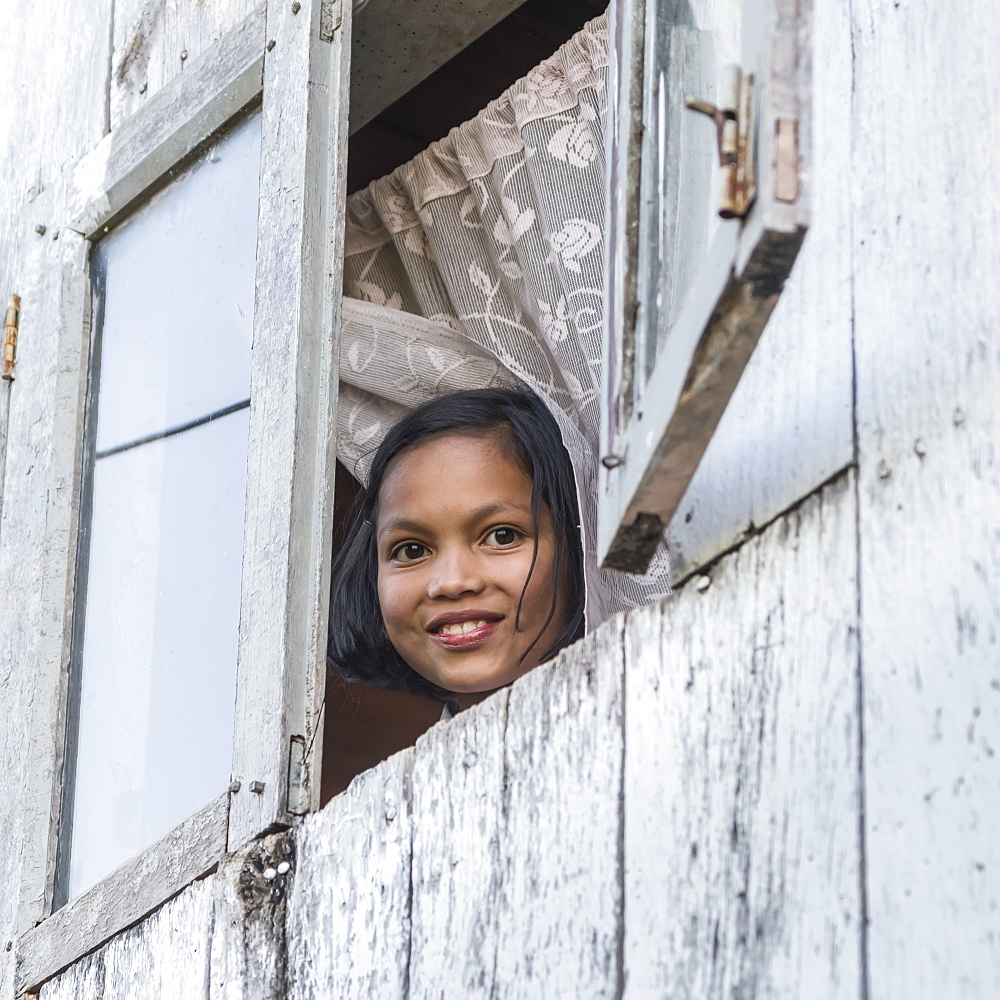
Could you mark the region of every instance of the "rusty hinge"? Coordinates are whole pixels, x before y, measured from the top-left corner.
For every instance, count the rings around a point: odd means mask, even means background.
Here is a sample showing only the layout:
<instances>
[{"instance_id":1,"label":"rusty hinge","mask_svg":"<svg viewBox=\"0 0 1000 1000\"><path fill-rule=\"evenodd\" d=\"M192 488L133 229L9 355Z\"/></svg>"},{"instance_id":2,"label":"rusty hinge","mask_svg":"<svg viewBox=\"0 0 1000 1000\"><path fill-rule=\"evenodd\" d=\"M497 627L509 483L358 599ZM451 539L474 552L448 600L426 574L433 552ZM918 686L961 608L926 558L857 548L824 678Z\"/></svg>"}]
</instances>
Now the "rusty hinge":
<instances>
[{"instance_id":1,"label":"rusty hinge","mask_svg":"<svg viewBox=\"0 0 1000 1000\"><path fill-rule=\"evenodd\" d=\"M16 363L16 357L20 307L20 299L18 295L11 294L8 300L4 328L4 337L2 367L2 379L10 381L14 380L14 370Z\"/></svg>"},{"instance_id":2,"label":"rusty hinge","mask_svg":"<svg viewBox=\"0 0 1000 1000\"><path fill-rule=\"evenodd\" d=\"M688 97L685 102L687 108L710 117L716 125L718 153L722 176L718 210L721 217L728 219L745 216L756 196L756 178L754 165L753 74L744 75L738 66L726 66L718 105L699 98Z\"/></svg>"}]
</instances>

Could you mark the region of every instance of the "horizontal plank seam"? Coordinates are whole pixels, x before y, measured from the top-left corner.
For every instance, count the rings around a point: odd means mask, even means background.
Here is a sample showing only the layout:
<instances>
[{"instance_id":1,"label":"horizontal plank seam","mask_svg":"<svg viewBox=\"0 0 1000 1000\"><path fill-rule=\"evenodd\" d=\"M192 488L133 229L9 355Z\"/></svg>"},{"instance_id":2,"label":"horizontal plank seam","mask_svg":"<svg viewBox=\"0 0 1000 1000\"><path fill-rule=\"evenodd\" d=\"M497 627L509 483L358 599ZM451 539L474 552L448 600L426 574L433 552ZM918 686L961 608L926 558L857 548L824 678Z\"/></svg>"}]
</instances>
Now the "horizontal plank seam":
<instances>
[{"instance_id":1,"label":"horizontal plank seam","mask_svg":"<svg viewBox=\"0 0 1000 1000\"><path fill-rule=\"evenodd\" d=\"M753 524L745 531L738 541L724 548L704 562L692 567L674 582L672 588L674 593L694 577L704 575L712 570L721 560L740 549L748 542L764 533L768 528L788 515L801 508L811 499L821 494L830 486L853 471L857 471L858 465L856 461L851 461L837 470L808 492L758 526Z\"/></svg>"}]
</instances>

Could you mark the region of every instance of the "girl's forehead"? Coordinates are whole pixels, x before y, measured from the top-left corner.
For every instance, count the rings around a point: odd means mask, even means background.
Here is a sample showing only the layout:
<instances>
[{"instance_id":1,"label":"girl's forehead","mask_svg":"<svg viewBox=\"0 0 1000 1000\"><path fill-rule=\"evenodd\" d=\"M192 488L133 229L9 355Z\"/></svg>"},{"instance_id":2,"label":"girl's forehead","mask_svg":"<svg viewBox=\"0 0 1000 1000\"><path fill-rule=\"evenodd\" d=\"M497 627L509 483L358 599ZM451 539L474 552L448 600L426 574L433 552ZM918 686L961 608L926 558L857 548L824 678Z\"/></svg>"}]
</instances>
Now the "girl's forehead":
<instances>
[{"instance_id":1,"label":"girl's forehead","mask_svg":"<svg viewBox=\"0 0 1000 1000\"><path fill-rule=\"evenodd\" d=\"M387 518L439 511L452 515L458 510L470 509L501 501L529 507L533 483L520 464L509 455L494 431L479 434L453 433L436 436L409 449L396 458L384 477L379 494L379 523Z\"/></svg>"}]
</instances>

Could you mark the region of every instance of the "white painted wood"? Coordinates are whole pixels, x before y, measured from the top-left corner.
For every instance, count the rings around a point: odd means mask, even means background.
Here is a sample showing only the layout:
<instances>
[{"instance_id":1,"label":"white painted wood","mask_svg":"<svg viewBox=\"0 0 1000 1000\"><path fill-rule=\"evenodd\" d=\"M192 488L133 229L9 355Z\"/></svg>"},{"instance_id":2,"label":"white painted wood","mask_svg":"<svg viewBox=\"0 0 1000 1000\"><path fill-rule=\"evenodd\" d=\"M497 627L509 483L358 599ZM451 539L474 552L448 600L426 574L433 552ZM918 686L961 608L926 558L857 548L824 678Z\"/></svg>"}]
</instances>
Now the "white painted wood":
<instances>
[{"instance_id":1,"label":"white painted wood","mask_svg":"<svg viewBox=\"0 0 1000 1000\"><path fill-rule=\"evenodd\" d=\"M218 863L225 851L228 794L220 797L181 824L155 844L126 863L97 885L22 935L17 944L16 991L20 993L36 986L147 914Z\"/></svg>"},{"instance_id":2,"label":"white painted wood","mask_svg":"<svg viewBox=\"0 0 1000 1000\"><path fill-rule=\"evenodd\" d=\"M504 826L501 843L500 896L498 901L494 996L498 998L532 998L590 1000L620 996L621 978L619 937L621 913L622 680L623 662L620 623L616 618L590 637L516 683L509 696L505 742Z\"/></svg>"},{"instance_id":3,"label":"white painted wood","mask_svg":"<svg viewBox=\"0 0 1000 1000\"><path fill-rule=\"evenodd\" d=\"M617 411L604 417L608 461L601 472L598 551L606 568L644 573L678 507L778 299L809 222L809 185L796 183L797 196L790 204L777 199L772 147L778 121L802 125L792 175L807 178L810 169L811 39L811 3L791 0L744 0L741 64L746 86L753 80L753 95L743 103L755 106L758 159L748 156L756 173L756 195L745 218L706 225L708 190L700 198L684 189L674 198L686 214L677 230L664 230L660 221L673 207L659 202L658 191L676 187L653 169L666 155L669 174L697 169L682 160L702 155L705 171L713 163L711 147L663 151L658 128L666 135L672 124L658 113L645 133L638 210L638 252L617 262L625 270L624 279L611 278L615 293L630 286L630 268L636 271L635 299L622 301L622 315L610 313L606 327L608 368L618 371L607 406ZM656 251L659 241L680 239L697 260L688 278L689 287L663 297L660 259L673 259L673 250ZM643 71L633 67L632 76L653 72L660 30L647 40ZM698 33L702 63L713 66L712 31ZM647 379L647 340L661 343ZM636 316L634 345L627 341L630 314ZM684 300L675 318L668 310L668 299ZM626 161L611 166L624 178L632 169ZM610 231L609 240L619 245L626 236L620 229ZM622 147L619 162L636 154ZM720 62L726 54L719 32ZM621 337L626 337L623 352L616 347ZM740 103L735 92L728 102Z\"/></svg>"},{"instance_id":4,"label":"white painted wood","mask_svg":"<svg viewBox=\"0 0 1000 1000\"><path fill-rule=\"evenodd\" d=\"M261 93L265 45L266 5L262 4L198 58L192 59L188 71L175 77L133 115L115 127L94 150L78 163L74 170L74 192L71 210L73 227L91 239L141 196L149 198L149 189Z\"/></svg>"},{"instance_id":5,"label":"white painted wood","mask_svg":"<svg viewBox=\"0 0 1000 1000\"><path fill-rule=\"evenodd\" d=\"M673 580L678 582L767 523L853 461L851 279L851 212L852 180L850 135L852 52L849 7L834 3L817 3L814 10L813 53L813 157L810 181L812 191L810 231L772 316L669 528Z\"/></svg>"},{"instance_id":6,"label":"white painted wood","mask_svg":"<svg viewBox=\"0 0 1000 1000\"><path fill-rule=\"evenodd\" d=\"M857 709L856 509L854 475L847 473L715 566L701 587L692 581L663 603L634 613L626 624L625 885L625 998L674 997L724 998L743 996L860 999L862 942L859 737Z\"/></svg>"},{"instance_id":7,"label":"white painted wood","mask_svg":"<svg viewBox=\"0 0 1000 1000\"><path fill-rule=\"evenodd\" d=\"M505 746L508 692L503 691L431 730L417 743L412 770L412 813L414 817L411 880L411 937L408 990L412 997L435 997L446 982L450 992L469 1000L486 1000L494 995L502 869L508 841L504 818Z\"/></svg>"},{"instance_id":8,"label":"white painted wood","mask_svg":"<svg viewBox=\"0 0 1000 1000\"><path fill-rule=\"evenodd\" d=\"M351 7L343 6L339 28L323 41L321 0L305 0L296 14L284 3L269 6L267 36L276 42L265 64L260 202L251 394L248 488L233 771L244 789L233 798L229 847L235 848L289 813L303 813L319 804L318 768L313 767L316 728L324 691L339 340L347 128L346 96L350 63ZM250 791L253 781L264 784L259 795Z\"/></svg>"},{"instance_id":9,"label":"white painted wood","mask_svg":"<svg viewBox=\"0 0 1000 1000\"><path fill-rule=\"evenodd\" d=\"M105 72L110 16L109 0L55 0L44 5L0 4L0 295L19 293L29 313L22 321L17 382L3 386L0 417L9 431L0 477L0 768L4 823L0 843L0 881L7 888L0 895L0 995L13 996L14 937L40 915L50 886L48 865L57 746L38 742L38 734L57 732L60 701L60 611L49 603L67 577L66 554L54 548L64 526L68 494L63 447L52 437L56 402L66 404L60 343L72 294L62 280L76 250L57 239L62 222L51 214L61 196L60 169L101 139L105 117ZM44 237L33 230L40 223L47 227ZM46 188L46 198L32 202Z\"/></svg>"},{"instance_id":10,"label":"white painted wood","mask_svg":"<svg viewBox=\"0 0 1000 1000\"><path fill-rule=\"evenodd\" d=\"M213 0L209 3L169 0L114 0L114 49L109 72L107 63L103 68L108 88L110 127L116 129L147 104L166 86L191 70L197 59L258 8L259 0Z\"/></svg>"},{"instance_id":11,"label":"white painted wood","mask_svg":"<svg viewBox=\"0 0 1000 1000\"><path fill-rule=\"evenodd\" d=\"M94 146L105 132L107 67L110 36L111 0L46 0L45 4L26 6L13 2L0 4L0 200L0 261L4 255L10 226L25 204L53 183L62 169ZM16 276L16 270L7 274L8 280Z\"/></svg>"},{"instance_id":12,"label":"white painted wood","mask_svg":"<svg viewBox=\"0 0 1000 1000\"><path fill-rule=\"evenodd\" d=\"M170 997L188 1000L231 1000L235 998L282 998L286 997L284 931L285 904L291 873L277 874L283 863L295 861L289 834L282 833L265 837L243 853L226 858L218 872L190 886L143 921L126 930L42 986L39 1000L105 1000L111 996L123 1000L163 1000Z\"/></svg>"},{"instance_id":13,"label":"white painted wood","mask_svg":"<svg viewBox=\"0 0 1000 1000\"><path fill-rule=\"evenodd\" d=\"M1000 38L1000 12L991 5L962 9L906 2L885 5L864 0L853 5L855 209L853 215L861 535L861 599L864 687L867 870L871 996L886 1000L917 997L993 998L1000 995L1000 604L1000 535L998 531L1000 404L1000 289L1000 200L995 177L995 136L1000 120L1000 84L993 69Z\"/></svg>"},{"instance_id":14,"label":"white painted wood","mask_svg":"<svg viewBox=\"0 0 1000 1000\"><path fill-rule=\"evenodd\" d=\"M525 0L492 0L487 5L478 0L369 0L357 12L350 96L350 130L356 131L494 25L520 6Z\"/></svg>"},{"instance_id":15,"label":"white painted wood","mask_svg":"<svg viewBox=\"0 0 1000 1000\"><path fill-rule=\"evenodd\" d=\"M287 929L288 1000L325 1000L332 997L406 998L410 941L410 858L412 831L409 785L414 751L408 749L361 776L322 811L303 820L296 832L297 862L288 902Z\"/></svg>"},{"instance_id":16,"label":"white painted wood","mask_svg":"<svg viewBox=\"0 0 1000 1000\"><path fill-rule=\"evenodd\" d=\"M0 735L0 797L7 817L0 854L0 872L8 889L0 897L0 988L13 992L14 953L5 946L46 913L51 898L60 776L68 632L67 606L70 595L79 446L71 427L82 412L81 366L86 356L85 303L82 242L71 234L41 236L34 231L37 214L56 219L65 201L65 185L53 186L8 226L12 247L17 247L16 278L22 301L17 377L7 388L9 407L0 534Z\"/></svg>"}]
</instances>

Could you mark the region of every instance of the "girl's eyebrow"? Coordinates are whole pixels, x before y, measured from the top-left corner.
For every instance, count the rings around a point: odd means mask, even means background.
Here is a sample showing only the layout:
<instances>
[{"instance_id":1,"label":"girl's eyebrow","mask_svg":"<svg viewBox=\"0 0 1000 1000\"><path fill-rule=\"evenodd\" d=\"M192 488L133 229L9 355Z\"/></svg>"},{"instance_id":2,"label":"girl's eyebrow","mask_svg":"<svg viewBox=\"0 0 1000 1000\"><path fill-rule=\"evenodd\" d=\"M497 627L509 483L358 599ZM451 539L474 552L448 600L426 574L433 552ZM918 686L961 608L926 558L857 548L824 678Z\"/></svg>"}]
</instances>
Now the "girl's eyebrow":
<instances>
[{"instance_id":1,"label":"girl's eyebrow","mask_svg":"<svg viewBox=\"0 0 1000 1000\"><path fill-rule=\"evenodd\" d=\"M470 513L468 520L472 522L478 522L500 514L518 513L530 517L530 509L511 500L503 499L479 507ZM426 529L426 525L420 523L404 517L390 519L378 531L379 538L388 533L400 531L419 533Z\"/></svg>"}]
</instances>

